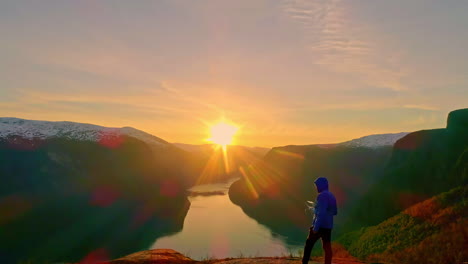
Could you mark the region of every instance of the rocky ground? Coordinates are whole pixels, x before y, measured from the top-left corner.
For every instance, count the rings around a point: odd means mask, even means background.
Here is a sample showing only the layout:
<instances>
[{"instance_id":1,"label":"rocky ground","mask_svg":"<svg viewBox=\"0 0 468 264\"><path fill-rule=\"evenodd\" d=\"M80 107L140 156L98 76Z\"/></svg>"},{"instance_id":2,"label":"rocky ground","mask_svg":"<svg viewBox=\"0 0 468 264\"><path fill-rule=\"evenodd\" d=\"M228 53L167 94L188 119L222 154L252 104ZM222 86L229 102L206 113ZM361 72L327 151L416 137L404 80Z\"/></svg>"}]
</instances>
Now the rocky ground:
<instances>
[{"instance_id":1,"label":"rocky ground","mask_svg":"<svg viewBox=\"0 0 468 264\"><path fill-rule=\"evenodd\" d=\"M245 258L215 259L200 261L193 260L172 249L156 249L152 250L148 250L135 253L115 260L102 262L102 264L106 263L111 264L301 264L301 260L299 258L279 257L267 257ZM347 258L333 258L333 264L360 264L365 263L356 260ZM311 264L316 264L323 263L323 259L315 259L308 262Z\"/></svg>"}]
</instances>

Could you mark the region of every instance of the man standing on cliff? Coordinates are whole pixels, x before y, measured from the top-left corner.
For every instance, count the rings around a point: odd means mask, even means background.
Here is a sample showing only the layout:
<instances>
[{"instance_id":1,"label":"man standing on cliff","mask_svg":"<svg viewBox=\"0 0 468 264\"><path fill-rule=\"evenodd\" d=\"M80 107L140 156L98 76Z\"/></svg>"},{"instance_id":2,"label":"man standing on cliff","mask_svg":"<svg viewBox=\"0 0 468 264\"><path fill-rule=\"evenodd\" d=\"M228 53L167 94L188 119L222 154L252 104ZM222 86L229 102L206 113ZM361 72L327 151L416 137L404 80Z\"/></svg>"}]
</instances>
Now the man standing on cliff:
<instances>
[{"instance_id":1,"label":"man standing on cliff","mask_svg":"<svg viewBox=\"0 0 468 264\"><path fill-rule=\"evenodd\" d=\"M311 252L316 241L321 237L323 248L325 252L325 264L331 264L332 257L331 240L331 233L333 226L333 218L337 213L337 207L336 200L333 194L328 191L328 180L323 177L319 177L314 182L316 186L318 194L315 206L315 216L306 241L302 263L305 264L309 261Z\"/></svg>"}]
</instances>

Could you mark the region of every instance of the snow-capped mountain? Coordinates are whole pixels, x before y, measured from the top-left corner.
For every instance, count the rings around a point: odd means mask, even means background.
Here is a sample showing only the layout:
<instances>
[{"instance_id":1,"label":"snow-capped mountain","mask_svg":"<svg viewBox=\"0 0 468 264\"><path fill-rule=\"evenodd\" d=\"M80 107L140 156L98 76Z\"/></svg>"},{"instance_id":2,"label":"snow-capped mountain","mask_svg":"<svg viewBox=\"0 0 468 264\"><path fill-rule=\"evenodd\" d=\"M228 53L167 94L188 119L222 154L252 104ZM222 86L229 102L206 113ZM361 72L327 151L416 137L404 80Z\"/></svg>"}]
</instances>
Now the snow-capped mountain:
<instances>
[{"instance_id":1,"label":"snow-capped mountain","mask_svg":"<svg viewBox=\"0 0 468 264\"><path fill-rule=\"evenodd\" d=\"M57 137L61 137L78 140L87 141L99 141L103 137L124 135L136 138L152 146L162 147L171 145L169 142L145 132L131 127L121 127L123 128L107 127L91 124L62 121L57 122L49 121L45 121L29 120L17 118L5 117L7 118L0 118L0 137L19 136L30 139L37 138L44 139ZM360 138L337 144L338 146L359 147L370 147L391 146L398 140L408 134L406 131L401 133L372 135L366 136Z\"/></svg>"},{"instance_id":2,"label":"snow-capped mountain","mask_svg":"<svg viewBox=\"0 0 468 264\"><path fill-rule=\"evenodd\" d=\"M410 133L408 132L400 132L402 133L381 134L371 135L352 140L338 144L338 145L342 146L353 147L367 147L372 148L384 146L390 146L394 145L396 141L397 141L408 134Z\"/></svg>"},{"instance_id":3,"label":"snow-capped mountain","mask_svg":"<svg viewBox=\"0 0 468 264\"><path fill-rule=\"evenodd\" d=\"M66 138L84 141L98 141L104 137L124 135L136 138L152 146L163 147L170 145L171 144L162 139L137 129L130 127L115 128L109 127L105 127L91 124L79 123L64 121L56 122L46 121L28 120L16 118L0 118L0 137L19 136L30 139L36 138L43 139L58 137Z\"/></svg>"}]
</instances>

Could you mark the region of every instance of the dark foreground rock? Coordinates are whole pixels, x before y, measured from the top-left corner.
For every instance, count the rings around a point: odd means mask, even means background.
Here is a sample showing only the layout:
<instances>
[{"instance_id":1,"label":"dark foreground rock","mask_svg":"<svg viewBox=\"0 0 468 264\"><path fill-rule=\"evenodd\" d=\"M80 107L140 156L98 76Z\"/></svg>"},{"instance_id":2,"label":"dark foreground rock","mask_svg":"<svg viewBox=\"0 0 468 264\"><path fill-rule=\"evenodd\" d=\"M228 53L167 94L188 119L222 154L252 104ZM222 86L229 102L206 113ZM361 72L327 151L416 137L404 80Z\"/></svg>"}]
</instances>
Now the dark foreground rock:
<instances>
[{"instance_id":1,"label":"dark foreground rock","mask_svg":"<svg viewBox=\"0 0 468 264\"><path fill-rule=\"evenodd\" d=\"M301 259L297 257L266 257L244 258L213 259L201 261L196 261L191 259L172 249L154 249L138 252L115 260L104 262L99 262L99 264L186 264L190 263L205 264L301 264ZM333 264L362 264L365 262L361 262L353 258L333 258ZM314 264L323 263L323 259L319 258L310 261L309 264Z\"/></svg>"},{"instance_id":2,"label":"dark foreground rock","mask_svg":"<svg viewBox=\"0 0 468 264\"><path fill-rule=\"evenodd\" d=\"M103 263L116 264L161 264L178 263L183 264L194 263L198 262L189 258L174 250L170 249L156 249L152 250L148 250L139 252L108 262Z\"/></svg>"}]
</instances>

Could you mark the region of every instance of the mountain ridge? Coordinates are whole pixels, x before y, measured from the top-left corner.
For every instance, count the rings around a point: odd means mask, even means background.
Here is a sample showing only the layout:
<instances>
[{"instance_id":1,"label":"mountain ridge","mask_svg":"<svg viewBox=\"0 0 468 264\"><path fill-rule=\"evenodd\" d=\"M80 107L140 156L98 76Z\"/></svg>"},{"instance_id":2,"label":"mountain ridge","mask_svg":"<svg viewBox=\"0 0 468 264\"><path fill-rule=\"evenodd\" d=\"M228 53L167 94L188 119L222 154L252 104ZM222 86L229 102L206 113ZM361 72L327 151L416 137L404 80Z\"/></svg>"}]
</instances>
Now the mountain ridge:
<instances>
[{"instance_id":1,"label":"mountain ridge","mask_svg":"<svg viewBox=\"0 0 468 264\"><path fill-rule=\"evenodd\" d=\"M372 148L384 146L389 146L393 145L400 139L404 137L410 133L411 132L401 132L400 133L396 133L374 134L366 136L365 136L347 141L345 142L339 143L337 144L343 146L356 147L368 147Z\"/></svg>"},{"instance_id":2,"label":"mountain ridge","mask_svg":"<svg viewBox=\"0 0 468 264\"><path fill-rule=\"evenodd\" d=\"M197 151L199 148L208 147L213 144L190 144L178 142L171 143L154 135L130 126L118 127L108 127L94 124L69 121L56 121L36 120L13 117L0 117L0 137L6 137L14 135L18 135L29 139L36 138L66 137L72 139L83 140L98 141L103 137L125 135L134 137L152 145L162 147L169 144L176 146L186 151ZM347 141L338 143L308 144L327 147L339 146L360 147L376 147L393 145L399 139L410 133L408 132L402 132L398 133L388 133L367 135ZM270 148L243 146L259 152L263 152Z\"/></svg>"},{"instance_id":3,"label":"mountain ridge","mask_svg":"<svg viewBox=\"0 0 468 264\"><path fill-rule=\"evenodd\" d=\"M29 139L37 138L44 139L56 137L62 137L84 141L99 141L107 137L113 137L125 135L134 137L152 146L161 147L168 146L170 143L156 136L135 128L126 126L124 127L108 127L92 124L67 121L54 121L32 120L24 119L13 117L0 117L0 137L19 136Z\"/></svg>"}]
</instances>

